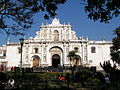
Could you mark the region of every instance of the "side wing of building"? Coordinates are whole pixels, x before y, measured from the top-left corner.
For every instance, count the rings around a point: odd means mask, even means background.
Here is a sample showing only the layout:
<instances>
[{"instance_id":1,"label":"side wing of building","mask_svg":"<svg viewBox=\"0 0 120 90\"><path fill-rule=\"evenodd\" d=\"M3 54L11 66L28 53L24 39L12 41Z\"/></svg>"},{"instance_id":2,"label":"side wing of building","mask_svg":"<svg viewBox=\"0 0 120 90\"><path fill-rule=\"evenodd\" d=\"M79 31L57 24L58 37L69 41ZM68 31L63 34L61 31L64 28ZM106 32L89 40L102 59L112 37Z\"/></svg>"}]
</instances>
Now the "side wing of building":
<instances>
[{"instance_id":1,"label":"side wing of building","mask_svg":"<svg viewBox=\"0 0 120 90\"><path fill-rule=\"evenodd\" d=\"M88 61L90 66L96 66L98 70L99 68L99 70L102 69L100 65L101 62L103 65L104 61L106 61L111 60L110 51L110 47L112 46L112 42L110 41L90 41L88 47Z\"/></svg>"}]
</instances>

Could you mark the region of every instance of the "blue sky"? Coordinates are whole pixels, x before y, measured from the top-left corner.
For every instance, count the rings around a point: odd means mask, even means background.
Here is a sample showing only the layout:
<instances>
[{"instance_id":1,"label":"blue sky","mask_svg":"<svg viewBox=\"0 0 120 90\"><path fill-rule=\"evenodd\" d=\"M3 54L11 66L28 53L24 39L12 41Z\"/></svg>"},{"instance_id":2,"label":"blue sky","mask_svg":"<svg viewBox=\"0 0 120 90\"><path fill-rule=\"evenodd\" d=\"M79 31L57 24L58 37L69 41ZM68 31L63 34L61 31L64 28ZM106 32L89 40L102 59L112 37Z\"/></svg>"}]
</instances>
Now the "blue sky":
<instances>
[{"instance_id":1,"label":"blue sky","mask_svg":"<svg viewBox=\"0 0 120 90\"><path fill-rule=\"evenodd\" d=\"M61 23L64 23L65 21L66 25L69 21L71 23L72 27L72 29L76 32L77 36L88 36L89 40L102 40L102 38L105 38L107 40L112 40L113 37L115 37L115 35L113 35L113 31L116 27L120 26L120 16L116 18L112 18L114 19L110 20L110 23L109 24L101 23L98 21L94 22L93 20L89 20L87 17L87 15L84 10L83 5L80 4L80 1L82 0L68 0L68 2L63 5L60 5L58 11L57 9L57 14L59 14L55 17L58 18L59 18ZM30 37L34 37L36 32L37 31L38 31L40 26L42 22L45 23L51 23L51 17L49 20L45 20L43 17L44 13L42 13L44 12L40 13L34 16L34 25L33 23L32 28L27 31L25 37L27 40ZM2 45L6 43L7 41L7 36L5 34L1 33L0 34L1 38L2 37L0 40L0 45ZM20 37L22 36L9 36L10 40L14 42L18 42Z\"/></svg>"}]
</instances>

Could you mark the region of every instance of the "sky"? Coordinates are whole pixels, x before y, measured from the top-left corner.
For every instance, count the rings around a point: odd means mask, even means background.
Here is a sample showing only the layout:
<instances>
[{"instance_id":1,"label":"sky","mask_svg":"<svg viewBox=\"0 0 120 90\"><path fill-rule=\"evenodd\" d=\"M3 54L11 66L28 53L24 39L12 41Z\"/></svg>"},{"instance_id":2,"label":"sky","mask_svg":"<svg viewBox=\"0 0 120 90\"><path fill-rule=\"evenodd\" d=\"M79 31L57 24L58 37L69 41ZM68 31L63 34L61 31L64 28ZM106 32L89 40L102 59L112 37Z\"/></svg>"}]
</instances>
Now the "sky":
<instances>
[{"instance_id":1,"label":"sky","mask_svg":"<svg viewBox=\"0 0 120 90\"><path fill-rule=\"evenodd\" d=\"M120 26L120 16L109 21L109 23L105 24L107 23L101 23L98 21L94 22L94 21L87 18L87 14L85 12L83 7L85 6L81 4L80 3L81 0L69 0L64 4L59 6L59 9L56 11L58 15L57 14L56 18L59 18L61 24L66 23L67 25L70 21L70 23L72 26L72 30L74 30L75 31L77 36L79 37L82 36L86 36L84 37L88 36L89 40L102 40L103 37L106 40L110 41L116 36L112 34L114 29L115 31L116 27ZM52 20L52 18L48 19L50 20L46 20L44 19L44 15L45 13L43 12L41 13L39 13L34 16L34 23L31 28L27 31L25 36L23 37L26 39L28 39L30 37L34 37L36 32L40 30L40 25L43 23L41 22L45 23L49 23L50 24ZM7 38L6 34L0 33L1 38L0 41L0 45L6 44L8 37ZM10 41L14 42L18 42L20 40L18 39L22 37L23 36L9 36Z\"/></svg>"}]
</instances>

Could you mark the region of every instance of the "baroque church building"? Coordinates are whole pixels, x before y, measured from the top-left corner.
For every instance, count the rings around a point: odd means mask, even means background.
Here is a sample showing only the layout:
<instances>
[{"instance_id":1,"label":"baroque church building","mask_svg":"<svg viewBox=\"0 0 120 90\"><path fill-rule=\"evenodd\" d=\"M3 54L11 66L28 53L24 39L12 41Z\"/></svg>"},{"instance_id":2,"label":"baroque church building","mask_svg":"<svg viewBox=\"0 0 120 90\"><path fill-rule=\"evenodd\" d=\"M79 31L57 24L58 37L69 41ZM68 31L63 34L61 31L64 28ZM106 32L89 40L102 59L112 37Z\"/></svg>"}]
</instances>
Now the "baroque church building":
<instances>
[{"instance_id":1,"label":"baroque church building","mask_svg":"<svg viewBox=\"0 0 120 90\"><path fill-rule=\"evenodd\" d=\"M95 67L99 70L101 69L100 65L100 61L102 63L105 61L110 60L110 47L112 46L112 42L103 40L101 41L91 41L84 37L78 37L77 38L76 33L73 29L72 31L72 26L69 24L61 24L59 20L59 19L54 18L56 19L53 19L51 24L42 24L39 31L37 32L36 33L35 37L31 37L27 40L24 40L22 58L22 66L25 67L44 67L51 66L55 67L60 66L66 66L75 65L75 63L74 61L70 62L69 57L67 56L70 50L71 51L77 49L77 53L80 57L79 61L78 61L77 65L82 66L97 66ZM8 42L7 44L0 47L0 65L2 65L6 67L20 67L21 53L20 43L14 43Z\"/></svg>"}]
</instances>

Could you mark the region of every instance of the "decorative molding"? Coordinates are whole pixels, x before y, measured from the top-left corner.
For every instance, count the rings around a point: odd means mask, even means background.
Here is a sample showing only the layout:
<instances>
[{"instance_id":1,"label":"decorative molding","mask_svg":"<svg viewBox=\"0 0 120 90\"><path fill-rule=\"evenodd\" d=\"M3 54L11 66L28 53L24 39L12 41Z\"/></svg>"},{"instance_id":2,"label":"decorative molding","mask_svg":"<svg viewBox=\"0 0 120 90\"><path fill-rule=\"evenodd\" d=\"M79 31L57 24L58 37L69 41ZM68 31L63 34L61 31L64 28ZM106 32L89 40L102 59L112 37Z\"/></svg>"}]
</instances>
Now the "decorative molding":
<instances>
[{"instance_id":1,"label":"decorative molding","mask_svg":"<svg viewBox=\"0 0 120 90\"><path fill-rule=\"evenodd\" d=\"M0 59L5 59L7 57L5 56L0 56Z\"/></svg>"}]
</instances>

